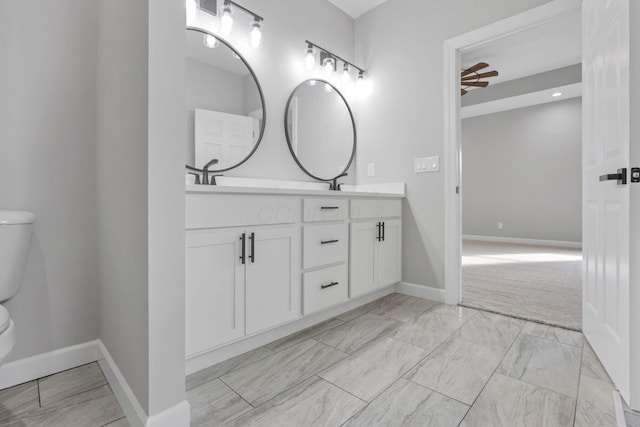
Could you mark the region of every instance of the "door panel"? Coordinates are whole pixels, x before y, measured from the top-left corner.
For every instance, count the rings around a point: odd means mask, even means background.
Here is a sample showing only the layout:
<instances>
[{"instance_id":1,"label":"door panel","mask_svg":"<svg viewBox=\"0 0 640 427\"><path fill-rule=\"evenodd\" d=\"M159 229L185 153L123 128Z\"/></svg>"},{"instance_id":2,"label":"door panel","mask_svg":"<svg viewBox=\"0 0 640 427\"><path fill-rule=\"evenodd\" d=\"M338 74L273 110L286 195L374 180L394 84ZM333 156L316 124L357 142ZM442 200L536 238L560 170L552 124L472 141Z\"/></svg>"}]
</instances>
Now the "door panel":
<instances>
[{"instance_id":1,"label":"door panel","mask_svg":"<svg viewBox=\"0 0 640 427\"><path fill-rule=\"evenodd\" d=\"M376 264L377 248L377 222L370 221L351 224L350 249L350 297L353 298L373 291L377 289L377 268Z\"/></svg>"},{"instance_id":2,"label":"door panel","mask_svg":"<svg viewBox=\"0 0 640 427\"><path fill-rule=\"evenodd\" d=\"M215 169L221 169L236 164L245 158L253 148L255 143L254 130L256 119L244 116L200 109L195 109L195 166L200 168L213 158L219 159L219 163Z\"/></svg>"},{"instance_id":3,"label":"door panel","mask_svg":"<svg viewBox=\"0 0 640 427\"><path fill-rule=\"evenodd\" d=\"M285 227L281 228L267 229L256 228L247 230L247 252L248 256L246 267L246 333L250 334L261 331L294 319L300 316L301 306L299 279L299 256L294 256L294 253L299 253L299 232L297 227ZM253 251L249 238L254 233Z\"/></svg>"},{"instance_id":4,"label":"door panel","mask_svg":"<svg viewBox=\"0 0 640 427\"><path fill-rule=\"evenodd\" d=\"M377 259L378 269L378 287L382 287L394 284L400 282L401 278L401 222L398 220L384 220L384 226L383 241L379 243Z\"/></svg>"},{"instance_id":5,"label":"door panel","mask_svg":"<svg viewBox=\"0 0 640 427\"><path fill-rule=\"evenodd\" d=\"M583 228L585 261L583 267L583 331L622 395L628 400L630 393L629 278L629 185L616 185L615 181L599 181L600 175L616 173L618 168L629 168L629 0L583 0L583 80L584 84L583 103Z\"/></svg>"},{"instance_id":6,"label":"door panel","mask_svg":"<svg viewBox=\"0 0 640 427\"><path fill-rule=\"evenodd\" d=\"M229 341L242 337L244 333L244 269L239 258L241 250L240 241L241 231L217 230L193 230L186 232L186 356L189 357L210 349Z\"/></svg>"}]
</instances>

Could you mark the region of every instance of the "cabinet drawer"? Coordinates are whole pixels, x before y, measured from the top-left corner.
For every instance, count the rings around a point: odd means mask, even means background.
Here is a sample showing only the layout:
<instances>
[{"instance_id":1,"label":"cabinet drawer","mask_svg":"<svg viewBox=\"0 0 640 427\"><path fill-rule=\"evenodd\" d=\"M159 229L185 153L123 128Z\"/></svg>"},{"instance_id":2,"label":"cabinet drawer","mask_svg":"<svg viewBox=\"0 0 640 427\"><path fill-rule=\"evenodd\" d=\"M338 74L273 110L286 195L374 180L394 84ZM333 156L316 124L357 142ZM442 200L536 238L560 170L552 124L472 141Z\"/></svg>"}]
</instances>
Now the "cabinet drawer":
<instances>
[{"instance_id":1,"label":"cabinet drawer","mask_svg":"<svg viewBox=\"0 0 640 427\"><path fill-rule=\"evenodd\" d=\"M244 196L201 194L186 194L186 229L213 228L295 223L299 215L300 200L293 197L267 196Z\"/></svg>"},{"instance_id":2,"label":"cabinet drawer","mask_svg":"<svg viewBox=\"0 0 640 427\"><path fill-rule=\"evenodd\" d=\"M347 261L348 245L348 233L347 224L337 224L333 225L325 225L303 226L303 267L304 269L322 266L329 264Z\"/></svg>"},{"instance_id":3,"label":"cabinet drawer","mask_svg":"<svg viewBox=\"0 0 640 427\"><path fill-rule=\"evenodd\" d=\"M347 199L322 199L310 198L303 201L303 222L310 222L333 221L345 220L347 217L348 204Z\"/></svg>"},{"instance_id":4,"label":"cabinet drawer","mask_svg":"<svg viewBox=\"0 0 640 427\"><path fill-rule=\"evenodd\" d=\"M303 274L303 309L305 315L331 306L347 300L348 296L347 268L346 264L335 266Z\"/></svg>"},{"instance_id":5,"label":"cabinet drawer","mask_svg":"<svg viewBox=\"0 0 640 427\"><path fill-rule=\"evenodd\" d=\"M394 217L400 217L402 212L402 200L387 200L383 199L379 200L373 199L351 199L351 219L370 219Z\"/></svg>"}]
</instances>

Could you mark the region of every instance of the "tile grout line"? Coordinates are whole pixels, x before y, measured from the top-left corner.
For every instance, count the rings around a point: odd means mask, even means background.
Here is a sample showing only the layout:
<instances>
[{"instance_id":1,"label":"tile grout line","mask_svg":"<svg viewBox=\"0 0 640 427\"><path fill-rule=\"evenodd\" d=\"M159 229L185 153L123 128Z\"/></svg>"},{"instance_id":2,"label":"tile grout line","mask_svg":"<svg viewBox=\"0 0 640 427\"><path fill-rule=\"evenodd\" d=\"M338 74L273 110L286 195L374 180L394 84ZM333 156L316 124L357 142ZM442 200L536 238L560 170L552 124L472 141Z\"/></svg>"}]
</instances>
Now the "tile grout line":
<instances>
[{"instance_id":1,"label":"tile grout line","mask_svg":"<svg viewBox=\"0 0 640 427\"><path fill-rule=\"evenodd\" d=\"M584 356L584 354L585 350L583 345L580 361L580 367L578 377L578 384L575 402L574 409L574 413L573 426L575 426L578 408L578 398L580 391L582 380L581 381Z\"/></svg>"},{"instance_id":2,"label":"tile grout line","mask_svg":"<svg viewBox=\"0 0 640 427\"><path fill-rule=\"evenodd\" d=\"M42 408L41 394L40 391L40 379L37 379L36 381L37 387L38 399L39 409Z\"/></svg>"},{"instance_id":3,"label":"tile grout line","mask_svg":"<svg viewBox=\"0 0 640 427\"><path fill-rule=\"evenodd\" d=\"M524 321L520 328L518 333L509 347L505 352L493 372L485 383L480 391L474 400L465 414L461 420L457 425L460 426L478 400L484 390L488 384L495 375L497 371L503 362L506 355L510 352L518 338L522 334L522 330L525 325Z\"/></svg>"}]
</instances>

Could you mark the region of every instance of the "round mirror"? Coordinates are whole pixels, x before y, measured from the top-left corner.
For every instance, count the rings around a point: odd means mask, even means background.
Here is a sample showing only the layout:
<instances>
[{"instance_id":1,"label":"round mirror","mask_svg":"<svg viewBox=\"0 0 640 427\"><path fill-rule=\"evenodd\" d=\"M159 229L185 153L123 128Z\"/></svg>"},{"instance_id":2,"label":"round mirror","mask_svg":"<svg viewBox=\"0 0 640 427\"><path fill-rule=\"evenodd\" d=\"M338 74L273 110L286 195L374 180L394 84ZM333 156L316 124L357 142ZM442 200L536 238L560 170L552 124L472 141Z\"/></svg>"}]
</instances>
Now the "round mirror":
<instances>
[{"instance_id":1,"label":"round mirror","mask_svg":"<svg viewBox=\"0 0 640 427\"><path fill-rule=\"evenodd\" d=\"M297 163L306 174L318 180L325 181L333 180L346 172L352 163L356 149L356 128L351 110L344 96L329 82L317 79L311 79L303 82L294 89L287 103L285 118L285 132L290 151Z\"/></svg>"},{"instance_id":2,"label":"round mirror","mask_svg":"<svg viewBox=\"0 0 640 427\"><path fill-rule=\"evenodd\" d=\"M264 132L266 117L265 104L262 89L254 72L245 59L227 42L202 29L187 28L187 63L186 103L188 128L187 163L199 169L216 158L218 162L208 169L212 172L222 172L236 167L248 160L258 147Z\"/></svg>"}]
</instances>

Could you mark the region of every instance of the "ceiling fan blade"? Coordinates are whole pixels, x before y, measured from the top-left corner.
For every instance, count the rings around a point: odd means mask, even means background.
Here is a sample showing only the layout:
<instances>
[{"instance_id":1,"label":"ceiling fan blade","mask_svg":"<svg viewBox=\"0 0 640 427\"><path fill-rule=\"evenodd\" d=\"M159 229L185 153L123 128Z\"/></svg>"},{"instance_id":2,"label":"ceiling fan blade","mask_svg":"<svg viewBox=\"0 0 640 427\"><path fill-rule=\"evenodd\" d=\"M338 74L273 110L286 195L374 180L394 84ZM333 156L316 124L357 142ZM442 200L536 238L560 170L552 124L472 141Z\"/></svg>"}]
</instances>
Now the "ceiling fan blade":
<instances>
[{"instance_id":1,"label":"ceiling fan blade","mask_svg":"<svg viewBox=\"0 0 640 427\"><path fill-rule=\"evenodd\" d=\"M489 84L489 82L462 82L462 85L465 86L483 87L487 87Z\"/></svg>"},{"instance_id":2,"label":"ceiling fan blade","mask_svg":"<svg viewBox=\"0 0 640 427\"><path fill-rule=\"evenodd\" d=\"M463 81L467 80L471 80L485 78L497 76L499 75L498 71L491 71L485 73L474 75L463 77L460 79Z\"/></svg>"},{"instance_id":3,"label":"ceiling fan blade","mask_svg":"<svg viewBox=\"0 0 640 427\"><path fill-rule=\"evenodd\" d=\"M464 89L461 89L461 96L466 95L464 94L468 93L468 91Z\"/></svg>"},{"instance_id":4,"label":"ceiling fan blade","mask_svg":"<svg viewBox=\"0 0 640 427\"><path fill-rule=\"evenodd\" d=\"M469 68L461 72L461 76L463 77L470 74L478 71L485 68L489 67L489 64L482 62L480 62Z\"/></svg>"}]
</instances>

